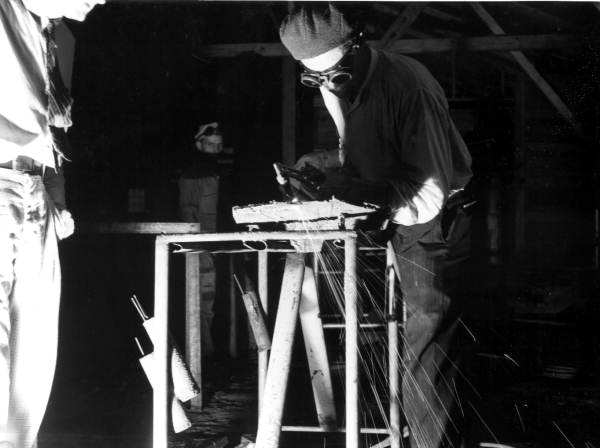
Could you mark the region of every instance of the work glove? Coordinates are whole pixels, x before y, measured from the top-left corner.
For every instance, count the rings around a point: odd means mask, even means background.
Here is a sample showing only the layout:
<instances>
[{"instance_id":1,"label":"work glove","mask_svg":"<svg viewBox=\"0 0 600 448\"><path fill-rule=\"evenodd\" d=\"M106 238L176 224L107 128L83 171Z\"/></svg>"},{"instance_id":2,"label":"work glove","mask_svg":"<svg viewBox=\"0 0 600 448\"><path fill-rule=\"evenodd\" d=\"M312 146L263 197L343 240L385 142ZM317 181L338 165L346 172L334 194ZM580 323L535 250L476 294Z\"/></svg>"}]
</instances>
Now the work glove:
<instances>
[{"instance_id":1,"label":"work glove","mask_svg":"<svg viewBox=\"0 0 600 448\"><path fill-rule=\"evenodd\" d=\"M293 168L297 170L303 170L308 165L322 171L326 169L338 168L342 166L341 154L339 149L334 149L332 150L315 150L300 157Z\"/></svg>"},{"instance_id":2,"label":"work glove","mask_svg":"<svg viewBox=\"0 0 600 448\"><path fill-rule=\"evenodd\" d=\"M359 205L365 203L381 206L387 206L389 203L391 188L389 184L385 182L376 182L368 181L351 176L347 170L342 169L324 170L325 180L317 189L320 199L325 200L334 197L343 201Z\"/></svg>"},{"instance_id":3,"label":"work glove","mask_svg":"<svg viewBox=\"0 0 600 448\"><path fill-rule=\"evenodd\" d=\"M301 169L296 170L298 176L290 175L289 178L289 183L292 191L292 195L297 199L301 201L319 200L319 193L317 190L318 186L325 180L325 173L310 163L303 164Z\"/></svg>"},{"instance_id":4,"label":"work glove","mask_svg":"<svg viewBox=\"0 0 600 448\"><path fill-rule=\"evenodd\" d=\"M339 168L342 164L340 149L326 150L320 150L316 149L300 157L293 167L293 169L300 173L304 179L290 177L290 184L293 196L301 201L320 200L320 195L316 188L323 182L325 178L324 171L328 169Z\"/></svg>"}]
</instances>

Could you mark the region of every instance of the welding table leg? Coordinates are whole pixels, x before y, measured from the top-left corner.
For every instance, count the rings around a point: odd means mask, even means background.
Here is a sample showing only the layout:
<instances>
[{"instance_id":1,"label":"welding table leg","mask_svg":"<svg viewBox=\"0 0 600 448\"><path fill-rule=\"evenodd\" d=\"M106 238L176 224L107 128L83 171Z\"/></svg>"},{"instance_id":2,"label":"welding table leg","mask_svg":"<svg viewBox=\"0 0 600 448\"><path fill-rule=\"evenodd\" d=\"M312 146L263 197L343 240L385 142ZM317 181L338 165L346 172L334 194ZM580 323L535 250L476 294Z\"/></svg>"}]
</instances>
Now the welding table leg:
<instances>
[{"instance_id":1,"label":"welding table leg","mask_svg":"<svg viewBox=\"0 0 600 448\"><path fill-rule=\"evenodd\" d=\"M168 442L168 408L170 404L168 400L168 362L170 358L168 347L168 316L169 310L168 297L169 255L168 243L164 243L157 238L155 242L155 274L154 317L156 324L154 347L154 377L155 381L153 391L153 448L167 448Z\"/></svg>"},{"instance_id":2,"label":"welding table leg","mask_svg":"<svg viewBox=\"0 0 600 448\"><path fill-rule=\"evenodd\" d=\"M186 357L192 376L198 385L200 390L199 394L191 400L191 408L202 409L202 389L201 374L202 370L201 357L201 307L202 295L200 284L200 253L189 253L185 255L185 262L186 282L185 286L186 294Z\"/></svg>"},{"instance_id":3,"label":"welding table leg","mask_svg":"<svg viewBox=\"0 0 600 448\"><path fill-rule=\"evenodd\" d=\"M352 236L345 239L344 296L345 300L346 328L345 354L346 358L346 377L345 381L346 391L346 448L358 448L359 444L359 434L358 385L358 328L356 272L357 241L356 236Z\"/></svg>"},{"instance_id":4,"label":"welding table leg","mask_svg":"<svg viewBox=\"0 0 600 448\"><path fill-rule=\"evenodd\" d=\"M279 444L281 425L286 389L290 368L293 342L298 316L300 297L304 273L305 261L305 255L300 253L291 253L286 256L286 261L272 342L270 359L267 372L260 411L256 442L256 448L277 448Z\"/></svg>"},{"instance_id":5,"label":"welding table leg","mask_svg":"<svg viewBox=\"0 0 600 448\"><path fill-rule=\"evenodd\" d=\"M266 317L268 314L268 254L265 250L258 252L258 292L262 307ZM258 389L259 409L261 409L267 370L268 356L269 351L266 350L258 353Z\"/></svg>"},{"instance_id":6,"label":"welding table leg","mask_svg":"<svg viewBox=\"0 0 600 448\"><path fill-rule=\"evenodd\" d=\"M387 302L388 321L387 325L388 339L389 396L390 416L390 448L400 448L401 444L400 419L400 390L399 386L400 382L400 366L398 336L398 321L397 316L395 286L396 275L394 265L394 261L395 253L392 245L389 243L386 253L386 276Z\"/></svg>"}]
</instances>

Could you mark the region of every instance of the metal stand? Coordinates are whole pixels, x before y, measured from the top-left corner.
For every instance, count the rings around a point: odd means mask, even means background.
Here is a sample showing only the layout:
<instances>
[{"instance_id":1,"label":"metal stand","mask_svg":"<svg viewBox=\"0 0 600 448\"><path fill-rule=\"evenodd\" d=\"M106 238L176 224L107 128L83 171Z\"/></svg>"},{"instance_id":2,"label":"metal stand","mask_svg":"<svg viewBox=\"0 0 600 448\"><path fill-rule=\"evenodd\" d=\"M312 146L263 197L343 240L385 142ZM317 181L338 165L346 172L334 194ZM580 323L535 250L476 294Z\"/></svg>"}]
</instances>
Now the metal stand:
<instances>
[{"instance_id":1,"label":"metal stand","mask_svg":"<svg viewBox=\"0 0 600 448\"><path fill-rule=\"evenodd\" d=\"M361 428L359 422L358 381L359 377L358 352L358 328L356 272L357 237L354 231L319 231L317 238L324 241L339 240L344 242L344 255L345 345L346 369L345 391L346 397L346 428L302 427L282 426L281 422L290 362L293 336L298 316L300 298L305 266L305 254L289 250L286 259L286 267L274 330L270 360L267 367L267 351L260 352L258 361L259 419L256 444L257 448L277 448L281 430L312 432L346 432L346 448L359 448L359 434L389 434L393 448L400 447L399 376L398 322L395 316L393 253L388 253L388 327L390 378L390 429ZM155 288L154 317L156 321L155 369L156 375L153 408L153 448L166 448L168 444L168 374L168 315L169 311L168 292L169 262L170 245L175 244L241 241L246 242L287 241L306 242L315 240L315 235L310 232L257 232L209 234L169 234L157 236L155 242ZM263 308L267 312L268 282L268 249L258 251L258 289Z\"/></svg>"}]
</instances>

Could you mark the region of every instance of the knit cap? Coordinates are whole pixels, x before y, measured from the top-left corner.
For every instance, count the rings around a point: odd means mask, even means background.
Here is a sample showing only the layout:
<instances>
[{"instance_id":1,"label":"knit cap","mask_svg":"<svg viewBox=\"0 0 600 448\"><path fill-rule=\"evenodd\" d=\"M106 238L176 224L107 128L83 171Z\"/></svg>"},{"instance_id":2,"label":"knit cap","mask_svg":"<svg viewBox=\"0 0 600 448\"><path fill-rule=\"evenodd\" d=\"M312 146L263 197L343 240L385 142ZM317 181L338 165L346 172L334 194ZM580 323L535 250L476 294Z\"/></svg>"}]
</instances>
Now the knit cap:
<instances>
[{"instance_id":1,"label":"knit cap","mask_svg":"<svg viewBox=\"0 0 600 448\"><path fill-rule=\"evenodd\" d=\"M281 41L296 60L310 59L348 42L354 36L354 31L342 13L334 5L318 3L303 6L292 12L283 20L279 30Z\"/></svg>"}]
</instances>

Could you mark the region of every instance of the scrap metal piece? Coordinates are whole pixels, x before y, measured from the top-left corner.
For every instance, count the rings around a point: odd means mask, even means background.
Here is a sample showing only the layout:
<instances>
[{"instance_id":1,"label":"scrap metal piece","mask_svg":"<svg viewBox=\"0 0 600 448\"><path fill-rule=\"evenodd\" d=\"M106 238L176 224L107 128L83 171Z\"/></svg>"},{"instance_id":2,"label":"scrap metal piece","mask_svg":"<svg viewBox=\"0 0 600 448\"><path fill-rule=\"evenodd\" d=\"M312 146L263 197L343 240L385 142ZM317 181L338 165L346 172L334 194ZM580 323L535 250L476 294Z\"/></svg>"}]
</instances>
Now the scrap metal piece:
<instances>
[{"instance_id":1,"label":"scrap metal piece","mask_svg":"<svg viewBox=\"0 0 600 448\"><path fill-rule=\"evenodd\" d=\"M264 204L252 204L244 206L236 206L232 208L232 215L237 224L256 224L279 223L284 224L286 230L315 231L323 230L354 229L357 223L365 219L370 215L376 212L379 208L369 205L355 205L333 198L331 200L323 201L287 202L272 202Z\"/></svg>"}]
</instances>

